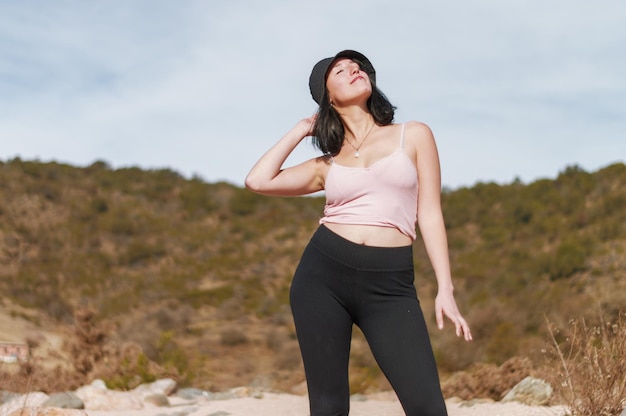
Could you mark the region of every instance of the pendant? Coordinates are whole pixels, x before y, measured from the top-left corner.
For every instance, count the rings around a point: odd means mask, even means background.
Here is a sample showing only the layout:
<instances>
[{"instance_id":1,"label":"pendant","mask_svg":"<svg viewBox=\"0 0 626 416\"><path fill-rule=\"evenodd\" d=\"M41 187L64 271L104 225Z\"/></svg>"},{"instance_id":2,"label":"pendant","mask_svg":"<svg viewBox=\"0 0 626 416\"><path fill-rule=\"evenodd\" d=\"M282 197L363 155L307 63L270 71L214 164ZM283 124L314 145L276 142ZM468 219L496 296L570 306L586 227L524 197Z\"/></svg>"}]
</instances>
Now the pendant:
<instances>
[{"instance_id":1,"label":"pendant","mask_svg":"<svg viewBox=\"0 0 626 416\"><path fill-rule=\"evenodd\" d=\"M357 150L354 155L355 158L359 158L360 155L358 150Z\"/></svg>"}]
</instances>

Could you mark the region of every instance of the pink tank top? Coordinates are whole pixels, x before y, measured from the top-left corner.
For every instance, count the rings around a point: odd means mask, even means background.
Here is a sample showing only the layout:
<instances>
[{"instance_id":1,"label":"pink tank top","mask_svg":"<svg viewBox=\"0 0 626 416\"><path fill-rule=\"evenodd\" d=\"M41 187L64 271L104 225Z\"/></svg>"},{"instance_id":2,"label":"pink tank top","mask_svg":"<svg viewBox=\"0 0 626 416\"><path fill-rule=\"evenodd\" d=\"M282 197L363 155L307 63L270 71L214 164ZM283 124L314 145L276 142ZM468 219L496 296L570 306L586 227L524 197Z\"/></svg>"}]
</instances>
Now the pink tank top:
<instances>
[{"instance_id":1,"label":"pink tank top","mask_svg":"<svg viewBox=\"0 0 626 416\"><path fill-rule=\"evenodd\" d=\"M396 151L365 168L355 167L348 167L336 164L333 160L328 172L325 183L326 204L324 210L324 216L319 220L320 224L327 223L381 226L395 228L412 239L416 238L415 226L417 214L418 182L416 168L404 150L404 123L400 138L400 146Z\"/></svg>"}]
</instances>

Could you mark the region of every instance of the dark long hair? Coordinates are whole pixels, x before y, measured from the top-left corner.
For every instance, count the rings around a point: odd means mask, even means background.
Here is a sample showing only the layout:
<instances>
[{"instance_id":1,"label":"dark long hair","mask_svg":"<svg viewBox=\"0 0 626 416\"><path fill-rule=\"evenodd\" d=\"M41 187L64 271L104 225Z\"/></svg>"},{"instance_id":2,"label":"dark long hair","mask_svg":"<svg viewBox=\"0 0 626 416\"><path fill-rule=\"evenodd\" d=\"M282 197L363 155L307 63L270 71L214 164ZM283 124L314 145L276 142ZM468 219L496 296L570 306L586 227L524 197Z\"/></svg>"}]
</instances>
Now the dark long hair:
<instances>
[{"instance_id":1,"label":"dark long hair","mask_svg":"<svg viewBox=\"0 0 626 416\"><path fill-rule=\"evenodd\" d=\"M344 126L340 116L330 103L327 90L325 90L324 95L319 107L316 121L313 127L313 144L325 154L334 156L338 154L342 147L345 135ZM387 98L376 86L374 81L370 80L372 87L372 93L367 102L367 107L377 125L381 126L390 125L393 121L396 107L391 104ZM362 67L362 63L357 62Z\"/></svg>"}]
</instances>

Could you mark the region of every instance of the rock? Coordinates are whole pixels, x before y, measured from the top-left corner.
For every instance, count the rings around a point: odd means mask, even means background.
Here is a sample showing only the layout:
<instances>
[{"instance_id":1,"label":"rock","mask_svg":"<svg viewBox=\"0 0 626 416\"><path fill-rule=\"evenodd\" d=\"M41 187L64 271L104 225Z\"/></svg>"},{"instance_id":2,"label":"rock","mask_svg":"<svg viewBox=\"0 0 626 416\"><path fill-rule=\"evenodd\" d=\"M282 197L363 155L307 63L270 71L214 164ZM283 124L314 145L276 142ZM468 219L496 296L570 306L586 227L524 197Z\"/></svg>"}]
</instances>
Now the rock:
<instances>
[{"instance_id":1,"label":"rock","mask_svg":"<svg viewBox=\"0 0 626 416\"><path fill-rule=\"evenodd\" d=\"M110 390L107 389L105 384L100 380L96 380L89 385L84 386L76 390L75 394L84 402L85 409L90 410L137 410L143 408L142 398L132 394Z\"/></svg>"},{"instance_id":2,"label":"rock","mask_svg":"<svg viewBox=\"0 0 626 416\"><path fill-rule=\"evenodd\" d=\"M5 416L88 416L86 412L82 410L74 409L65 409L49 407L31 407L18 410ZM0 414L5 415L4 412Z\"/></svg>"},{"instance_id":3,"label":"rock","mask_svg":"<svg viewBox=\"0 0 626 416\"><path fill-rule=\"evenodd\" d=\"M175 380L171 379L161 379L151 383L146 383L139 386L132 390L133 392L138 393L142 395L156 394L160 394L168 396L175 392L177 388L177 384Z\"/></svg>"},{"instance_id":4,"label":"rock","mask_svg":"<svg viewBox=\"0 0 626 416\"><path fill-rule=\"evenodd\" d=\"M178 386L176 381L172 379L163 379L155 381L152 385L153 389L157 390L163 394L168 396L175 392Z\"/></svg>"},{"instance_id":5,"label":"rock","mask_svg":"<svg viewBox=\"0 0 626 416\"><path fill-rule=\"evenodd\" d=\"M453 396L446 399L445 400L446 404L457 404L461 405L464 401L464 400L457 396Z\"/></svg>"},{"instance_id":6,"label":"rock","mask_svg":"<svg viewBox=\"0 0 626 416\"><path fill-rule=\"evenodd\" d=\"M104 381L100 379L95 379L97 380L91 381L93 382L89 385L95 388L106 390L108 389L105 382Z\"/></svg>"},{"instance_id":7,"label":"rock","mask_svg":"<svg viewBox=\"0 0 626 416\"><path fill-rule=\"evenodd\" d=\"M185 400L196 400L202 398L206 399L209 397L210 393L206 391L195 388L184 388L180 389L176 392L176 396L177 396Z\"/></svg>"},{"instance_id":8,"label":"rock","mask_svg":"<svg viewBox=\"0 0 626 416\"><path fill-rule=\"evenodd\" d=\"M229 391L235 399L236 398L241 398L250 397L251 395L251 389L247 387L238 387L234 388Z\"/></svg>"},{"instance_id":9,"label":"rock","mask_svg":"<svg viewBox=\"0 0 626 416\"><path fill-rule=\"evenodd\" d=\"M504 402L516 401L531 406L539 406L546 405L549 401L553 391L551 386L543 380L531 377L526 377L509 391L501 401Z\"/></svg>"},{"instance_id":10,"label":"rock","mask_svg":"<svg viewBox=\"0 0 626 416\"><path fill-rule=\"evenodd\" d=\"M362 402L367 401L367 396L366 396L362 394L353 394L350 396L350 400L353 401L358 402Z\"/></svg>"},{"instance_id":11,"label":"rock","mask_svg":"<svg viewBox=\"0 0 626 416\"><path fill-rule=\"evenodd\" d=\"M154 393L143 397L143 402L152 405L159 407L166 407L170 405L170 403L168 399L168 397L163 394L158 393Z\"/></svg>"},{"instance_id":12,"label":"rock","mask_svg":"<svg viewBox=\"0 0 626 416\"><path fill-rule=\"evenodd\" d=\"M40 392L34 392L24 395L19 395L0 406L0 415L10 415L17 411L33 407L39 407L47 400L49 396L44 393Z\"/></svg>"},{"instance_id":13,"label":"rock","mask_svg":"<svg viewBox=\"0 0 626 416\"><path fill-rule=\"evenodd\" d=\"M47 400L40 406L44 407L52 407L66 409L84 409L85 406L82 400L72 392L64 392L58 393L51 394Z\"/></svg>"},{"instance_id":14,"label":"rock","mask_svg":"<svg viewBox=\"0 0 626 416\"><path fill-rule=\"evenodd\" d=\"M18 394L7 391L0 391L0 405L1 405L8 402L19 395Z\"/></svg>"},{"instance_id":15,"label":"rock","mask_svg":"<svg viewBox=\"0 0 626 416\"><path fill-rule=\"evenodd\" d=\"M237 387L230 390L227 394L230 398L241 398L250 397L260 399L264 397L263 393L261 391L248 387Z\"/></svg>"}]
</instances>

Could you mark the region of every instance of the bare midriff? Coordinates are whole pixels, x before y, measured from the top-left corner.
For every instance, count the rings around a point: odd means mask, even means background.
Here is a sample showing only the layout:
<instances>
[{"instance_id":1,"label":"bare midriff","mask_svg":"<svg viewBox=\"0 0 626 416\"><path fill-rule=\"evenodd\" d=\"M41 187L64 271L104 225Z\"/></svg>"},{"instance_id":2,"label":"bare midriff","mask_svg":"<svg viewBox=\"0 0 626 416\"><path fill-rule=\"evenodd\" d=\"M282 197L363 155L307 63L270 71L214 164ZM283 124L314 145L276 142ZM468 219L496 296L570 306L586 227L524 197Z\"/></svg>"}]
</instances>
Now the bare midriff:
<instances>
[{"instance_id":1,"label":"bare midriff","mask_svg":"<svg viewBox=\"0 0 626 416\"><path fill-rule=\"evenodd\" d=\"M330 223L323 224L330 230L344 238L354 243L368 246L381 247L400 247L412 245L412 239L395 228L378 226Z\"/></svg>"}]
</instances>

